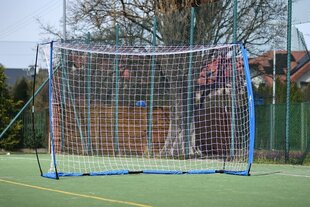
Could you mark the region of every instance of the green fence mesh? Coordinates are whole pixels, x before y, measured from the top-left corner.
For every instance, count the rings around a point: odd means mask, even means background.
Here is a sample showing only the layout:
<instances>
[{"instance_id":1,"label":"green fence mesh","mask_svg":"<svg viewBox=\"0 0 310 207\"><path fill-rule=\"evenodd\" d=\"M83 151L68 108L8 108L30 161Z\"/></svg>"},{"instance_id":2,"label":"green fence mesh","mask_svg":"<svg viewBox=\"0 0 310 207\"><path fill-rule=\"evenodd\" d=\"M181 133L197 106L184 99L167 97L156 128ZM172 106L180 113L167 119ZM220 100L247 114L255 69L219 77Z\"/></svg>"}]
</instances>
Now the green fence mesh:
<instances>
[{"instance_id":1,"label":"green fence mesh","mask_svg":"<svg viewBox=\"0 0 310 207\"><path fill-rule=\"evenodd\" d=\"M23 113L21 117L22 122L23 126L22 130L23 142L23 147L28 148L33 148L35 144L36 144L38 148L45 147L45 149L48 145L49 125L48 126L49 121L48 110L44 110L40 111L35 112L35 131L36 135L35 140L33 136L32 123L32 113L28 111Z\"/></svg>"},{"instance_id":2,"label":"green fence mesh","mask_svg":"<svg viewBox=\"0 0 310 207\"><path fill-rule=\"evenodd\" d=\"M255 107L256 117L256 132L255 141L256 159L257 161L268 160L275 162L284 162L285 146L285 124L286 104L278 104L274 105L270 104L271 105L260 105ZM290 110L289 129L289 163L303 164L307 160L307 156L309 151L310 137L310 103L298 103L294 104L291 104Z\"/></svg>"}]
</instances>

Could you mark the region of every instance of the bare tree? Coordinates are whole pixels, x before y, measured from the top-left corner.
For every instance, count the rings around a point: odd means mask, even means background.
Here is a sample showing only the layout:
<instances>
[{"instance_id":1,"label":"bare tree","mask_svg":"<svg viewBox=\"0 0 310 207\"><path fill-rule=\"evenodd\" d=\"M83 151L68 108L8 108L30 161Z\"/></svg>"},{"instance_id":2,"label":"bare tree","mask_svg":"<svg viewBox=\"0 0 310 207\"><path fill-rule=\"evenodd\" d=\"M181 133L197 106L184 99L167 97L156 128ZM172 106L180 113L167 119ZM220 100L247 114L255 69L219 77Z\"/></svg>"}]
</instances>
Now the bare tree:
<instances>
[{"instance_id":1,"label":"bare tree","mask_svg":"<svg viewBox=\"0 0 310 207\"><path fill-rule=\"evenodd\" d=\"M87 33L90 32L93 39L108 42L115 41L115 26L120 25L120 39L123 44L152 43L153 19L155 14L157 18L157 31L156 35L158 43L167 44L189 44L190 21L191 11L190 7L183 7L181 3L172 8L171 4L163 3L167 1L155 0L115 0L111 1L95 0L79 0L68 3L68 25L71 38L85 38ZM272 43L276 37L281 40L285 38L286 10L286 4L281 0L238 0L238 20L237 41L242 42L248 46L248 50L253 53L258 53L260 48L267 49L263 46ZM233 1L229 0L200 0L201 5L191 4L192 6L196 6L195 12L194 33L194 42L199 43L212 44L233 42ZM42 28L47 32L59 36L61 35L48 25L41 24Z\"/></svg>"}]
</instances>

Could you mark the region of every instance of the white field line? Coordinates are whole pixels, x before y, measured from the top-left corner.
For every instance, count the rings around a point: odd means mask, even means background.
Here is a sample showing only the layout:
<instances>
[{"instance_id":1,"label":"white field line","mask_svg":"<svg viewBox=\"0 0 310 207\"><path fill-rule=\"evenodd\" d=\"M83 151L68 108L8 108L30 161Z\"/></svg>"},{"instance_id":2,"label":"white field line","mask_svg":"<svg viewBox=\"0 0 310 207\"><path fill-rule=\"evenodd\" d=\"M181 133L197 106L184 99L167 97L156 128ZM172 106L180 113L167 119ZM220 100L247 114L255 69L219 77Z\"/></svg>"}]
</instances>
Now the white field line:
<instances>
[{"instance_id":1,"label":"white field line","mask_svg":"<svg viewBox=\"0 0 310 207\"><path fill-rule=\"evenodd\" d=\"M276 175L288 176L295 177L310 178L310 175L304 175L296 174L282 173L277 173Z\"/></svg>"}]
</instances>

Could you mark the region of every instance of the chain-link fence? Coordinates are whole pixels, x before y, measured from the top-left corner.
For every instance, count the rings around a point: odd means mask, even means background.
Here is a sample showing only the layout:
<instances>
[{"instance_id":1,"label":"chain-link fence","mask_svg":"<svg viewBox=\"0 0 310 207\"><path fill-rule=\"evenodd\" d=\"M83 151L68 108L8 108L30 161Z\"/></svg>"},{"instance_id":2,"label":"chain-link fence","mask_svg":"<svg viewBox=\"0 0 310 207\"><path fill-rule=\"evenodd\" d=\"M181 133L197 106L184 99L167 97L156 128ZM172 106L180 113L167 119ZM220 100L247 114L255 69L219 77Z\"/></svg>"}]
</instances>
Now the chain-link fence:
<instances>
[{"instance_id":1,"label":"chain-link fence","mask_svg":"<svg viewBox=\"0 0 310 207\"><path fill-rule=\"evenodd\" d=\"M264 105L260 105L255 107L256 117L256 125L255 148L256 161L285 162L285 153L289 154L289 162L293 164L302 164L309 163L310 128L310 102L305 102L303 103L299 103L291 104L290 110L289 129L289 136L286 138L285 132L286 104ZM289 151L286 150L286 144L288 141Z\"/></svg>"},{"instance_id":2,"label":"chain-link fence","mask_svg":"<svg viewBox=\"0 0 310 207\"><path fill-rule=\"evenodd\" d=\"M23 127L22 130L22 137L23 141L22 146L25 148L34 148L35 146L39 148L47 148L48 144L49 130L49 116L47 108L46 110L38 111L34 114L36 116L34 117L35 123L34 122L35 130L35 138L33 134L32 121L32 113L28 111L23 113L21 117Z\"/></svg>"}]
</instances>

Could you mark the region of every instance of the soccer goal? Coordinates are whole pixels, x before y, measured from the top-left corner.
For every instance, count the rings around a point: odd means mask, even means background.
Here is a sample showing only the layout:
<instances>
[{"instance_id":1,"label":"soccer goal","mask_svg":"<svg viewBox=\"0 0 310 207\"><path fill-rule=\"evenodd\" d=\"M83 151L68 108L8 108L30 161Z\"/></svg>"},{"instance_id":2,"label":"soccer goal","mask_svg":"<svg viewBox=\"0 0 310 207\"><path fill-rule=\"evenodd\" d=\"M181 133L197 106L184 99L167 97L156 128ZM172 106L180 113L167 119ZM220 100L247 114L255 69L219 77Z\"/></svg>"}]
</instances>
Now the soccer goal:
<instances>
[{"instance_id":1,"label":"soccer goal","mask_svg":"<svg viewBox=\"0 0 310 207\"><path fill-rule=\"evenodd\" d=\"M254 109L250 75L245 48L239 44L232 44L213 46L200 45L187 47L183 46L171 47L166 46L130 47L93 44L52 42L48 59L50 66L49 74L50 78L49 87L51 169L43 176L53 178L61 176L100 175L108 175L138 173L171 174L199 174L222 173L241 175L249 175L251 164L253 159L254 137Z\"/></svg>"}]
</instances>

